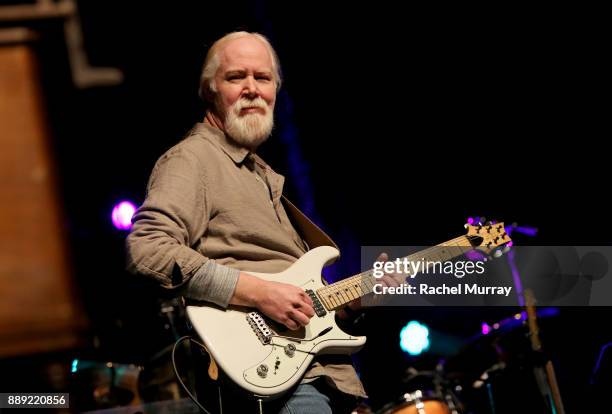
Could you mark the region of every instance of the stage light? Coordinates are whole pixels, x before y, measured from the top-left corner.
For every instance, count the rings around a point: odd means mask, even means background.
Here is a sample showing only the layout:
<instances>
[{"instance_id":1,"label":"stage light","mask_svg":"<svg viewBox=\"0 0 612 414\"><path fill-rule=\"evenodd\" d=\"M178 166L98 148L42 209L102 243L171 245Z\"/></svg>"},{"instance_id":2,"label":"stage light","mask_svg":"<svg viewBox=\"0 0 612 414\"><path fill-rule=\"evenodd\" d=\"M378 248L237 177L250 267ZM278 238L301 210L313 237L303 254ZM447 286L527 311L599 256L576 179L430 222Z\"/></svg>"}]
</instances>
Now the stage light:
<instances>
[{"instance_id":1,"label":"stage light","mask_svg":"<svg viewBox=\"0 0 612 414\"><path fill-rule=\"evenodd\" d=\"M400 332L400 346L403 351L413 356L418 355L430 348L429 331L427 326L416 321L411 321L405 325Z\"/></svg>"},{"instance_id":2,"label":"stage light","mask_svg":"<svg viewBox=\"0 0 612 414\"><path fill-rule=\"evenodd\" d=\"M71 372L74 373L76 373L77 372L79 360L78 359L74 359L72 362L71 368Z\"/></svg>"},{"instance_id":3,"label":"stage light","mask_svg":"<svg viewBox=\"0 0 612 414\"><path fill-rule=\"evenodd\" d=\"M132 225L131 221L132 217L136 210L136 206L129 201L122 201L115 206L112 211L112 220L113 224L117 229L122 230L129 230Z\"/></svg>"},{"instance_id":4,"label":"stage light","mask_svg":"<svg viewBox=\"0 0 612 414\"><path fill-rule=\"evenodd\" d=\"M486 261L487 259L486 255L480 251L476 250L470 250L465 253L465 257L472 261L476 262L477 261Z\"/></svg>"},{"instance_id":5,"label":"stage light","mask_svg":"<svg viewBox=\"0 0 612 414\"><path fill-rule=\"evenodd\" d=\"M487 323L483 322L481 326L482 332L483 335L487 335L491 330L491 328Z\"/></svg>"}]
</instances>

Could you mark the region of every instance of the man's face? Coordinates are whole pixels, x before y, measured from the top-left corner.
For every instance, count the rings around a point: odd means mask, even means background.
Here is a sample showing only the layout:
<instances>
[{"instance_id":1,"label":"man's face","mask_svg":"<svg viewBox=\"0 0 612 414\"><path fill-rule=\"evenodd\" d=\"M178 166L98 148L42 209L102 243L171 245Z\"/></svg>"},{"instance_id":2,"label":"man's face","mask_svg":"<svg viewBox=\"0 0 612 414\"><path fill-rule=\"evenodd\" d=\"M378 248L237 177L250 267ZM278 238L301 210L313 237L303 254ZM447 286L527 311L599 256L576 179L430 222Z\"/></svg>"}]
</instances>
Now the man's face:
<instances>
[{"instance_id":1,"label":"man's face","mask_svg":"<svg viewBox=\"0 0 612 414\"><path fill-rule=\"evenodd\" d=\"M273 75L272 60L269 52L264 44L256 38L248 37L242 37L228 42L219 53L220 64L215 77L215 83L217 90L215 101L216 109L224 125L225 131L240 144L250 148L255 148L269 136L273 125L273 112L276 94L276 82Z\"/></svg>"}]
</instances>

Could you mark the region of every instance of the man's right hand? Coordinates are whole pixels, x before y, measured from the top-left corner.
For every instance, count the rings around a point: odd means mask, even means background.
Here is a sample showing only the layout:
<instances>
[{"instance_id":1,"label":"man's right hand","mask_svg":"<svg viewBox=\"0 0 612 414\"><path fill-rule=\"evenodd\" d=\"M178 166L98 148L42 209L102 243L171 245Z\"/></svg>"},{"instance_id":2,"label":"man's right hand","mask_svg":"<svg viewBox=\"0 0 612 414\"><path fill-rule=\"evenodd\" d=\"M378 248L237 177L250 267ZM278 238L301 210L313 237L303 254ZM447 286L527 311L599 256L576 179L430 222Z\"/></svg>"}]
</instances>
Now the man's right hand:
<instances>
[{"instance_id":1,"label":"man's right hand","mask_svg":"<svg viewBox=\"0 0 612 414\"><path fill-rule=\"evenodd\" d=\"M241 272L233 297L230 303L247 306L254 307L258 309L267 316L276 321L283 324L292 330L296 330L308 324L310 319L315 314L312 301L303 289L289 284L278 282L264 280L244 272Z\"/></svg>"},{"instance_id":2,"label":"man's right hand","mask_svg":"<svg viewBox=\"0 0 612 414\"><path fill-rule=\"evenodd\" d=\"M285 283L269 281L264 281L264 287L257 293L257 308L269 317L278 322L283 324L292 330L296 330L303 326L307 325L309 321L315 314L312 301L308 295L301 288Z\"/></svg>"}]
</instances>

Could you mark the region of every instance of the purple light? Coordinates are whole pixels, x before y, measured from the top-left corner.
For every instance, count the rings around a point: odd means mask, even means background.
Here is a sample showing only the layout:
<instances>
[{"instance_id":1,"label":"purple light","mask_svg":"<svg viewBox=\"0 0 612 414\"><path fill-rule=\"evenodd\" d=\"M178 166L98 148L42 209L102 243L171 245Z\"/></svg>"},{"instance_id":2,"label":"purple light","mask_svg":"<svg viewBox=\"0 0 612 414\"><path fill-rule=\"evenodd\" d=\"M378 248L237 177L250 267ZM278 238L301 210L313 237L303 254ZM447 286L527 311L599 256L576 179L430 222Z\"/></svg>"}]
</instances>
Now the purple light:
<instances>
[{"instance_id":1,"label":"purple light","mask_svg":"<svg viewBox=\"0 0 612 414\"><path fill-rule=\"evenodd\" d=\"M484 261L486 257L483 253L477 250L471 250L467 252L466 251L465 255L469 260L474 261Z\"/></svg>"},{"instance_id":2,"label":"purple light","mask_svg":"<svg viewBox=\"0 0 612 414\"><path fill-rule=\"evenodd\" d=\"M482 330L482 334L485 335L486 335L490 332L491 328L490 327L487 323L483 322L481 326Z\"/></svg>"},{"instance_id":3,"label":"purple light","mask_svg":"<svg viewBox=\"0 0 612 414\"><path fill-rule=\"evenodd\" d=\"M470 226L471 225L474 223L474 218L470 217L468 217L467 222Z\"/></svg>"},{"instance_id":4,"label":"purple light","mask_svg":"<svg viewBox=\"0 0 612 414\"><path fill-rule=\"evenodd\" d=\"M602 346L600 350L599 356L596 363L591 375L590 381L590 384L595 384L597 378L596 377L600 368L600 365L604 356L604 355L608 348L612 346L612 342L611 342Z\"/></svg>"},{"instance_id":5,"label":"purple light","mask_svg":"<svg viewBox=\"0 0 612 414\"><path fill-rule=\"evenodd\" d=\"M533 227L522 226L518 226L514 228L514 232L515 231L532 237L537 235L538 229Z\"/></svg>"},{"instance_id":6,"label":"purple light","mask_svg":"<svg viewBox=\"0 0 612 414\"><path fill-rule=\"evenodd\" d=\"M521 279L520 274L516 265L514 261L514 250L510 250L507 255L507 258L511 271L519 304L521 307L525 306L525 300L523 296L522 282Z\"/></svg>"},{"instance_id":7,"label":"purple light","mask_svg":"<svg viewBox=\"0 0 612 414\"><path fill-rule=\"evenodd\" d=\"M506 231L509 236L514 232L520 233L529 236L533 237L537 235L538 231L538 229L534 227L524 226L517 226L516 223L515 224L508 226L505 227Z\"/></svg>"},{"instance_id":8,"label":"purple light","mask_svg":"<svg viewBox=\"0 0 612 414\"><path fill-rule=\"evenodd\" d=\"M122 230L129 230L132 225L131 220L136 210L136 206L129 201L122 201L116 205L113 209L112 214L112 220L113 224L117 229Z\"/></svg>"}]
</instances>

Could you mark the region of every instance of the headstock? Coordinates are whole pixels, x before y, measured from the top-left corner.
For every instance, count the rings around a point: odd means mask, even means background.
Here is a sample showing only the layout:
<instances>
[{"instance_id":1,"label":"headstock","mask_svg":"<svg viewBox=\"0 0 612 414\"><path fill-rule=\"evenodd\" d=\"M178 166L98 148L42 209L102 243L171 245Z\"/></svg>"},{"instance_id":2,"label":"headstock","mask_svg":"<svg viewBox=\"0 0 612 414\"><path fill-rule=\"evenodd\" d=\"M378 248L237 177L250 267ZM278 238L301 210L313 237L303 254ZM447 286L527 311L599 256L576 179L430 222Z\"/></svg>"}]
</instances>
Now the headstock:
<instances>
[{"instance_id":1,"label":"headstock","mask_svg":"<svg viewBox=\"0 0 612 414\"><path fill-rule=\"evenodd\" d=\"M466 225L467 233L466 237L467 237L474 248L488 255L495 250L496 250L494 255L497 257L502 254L502 250L497 249L503 246L508 247L508 244L512 241L506 232L504 225L504 223L489 223L485 225L479 224L475 225L469 224Z\"/></svg>"}]
</instances>

